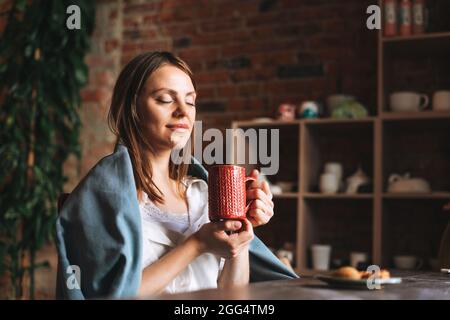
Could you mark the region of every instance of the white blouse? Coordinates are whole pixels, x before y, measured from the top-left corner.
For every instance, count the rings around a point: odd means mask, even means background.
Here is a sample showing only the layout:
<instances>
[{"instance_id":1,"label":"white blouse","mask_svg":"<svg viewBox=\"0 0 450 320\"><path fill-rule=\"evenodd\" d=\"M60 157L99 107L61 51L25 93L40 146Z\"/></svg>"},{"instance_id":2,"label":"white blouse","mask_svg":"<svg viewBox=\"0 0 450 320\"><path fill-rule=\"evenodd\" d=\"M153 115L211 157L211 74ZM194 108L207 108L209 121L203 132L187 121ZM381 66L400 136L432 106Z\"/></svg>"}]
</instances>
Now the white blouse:
<instances>
[{"instance_id":1,"label":"white blouse","mask_svg":"<svg viewBox=\"0 0 450 320\"><path fill-rule=\"evenodd\" d=\"M202 225L209 222L208 211L208 186L204 180L188 176L183 182L186 187L186 194L188 206L188 212L184 214L164 212L155 205L148 197L146 193L143 193L143 198L139 205L141 215L143 242L143 250L142 269L152 264L191 235L200 229ZM191 262L182 272L169 283L163 291L165 293L176 293L211 288L217 288L217 280L226 260L210 253L204 253Z\"/></svg>"}]
</instances>

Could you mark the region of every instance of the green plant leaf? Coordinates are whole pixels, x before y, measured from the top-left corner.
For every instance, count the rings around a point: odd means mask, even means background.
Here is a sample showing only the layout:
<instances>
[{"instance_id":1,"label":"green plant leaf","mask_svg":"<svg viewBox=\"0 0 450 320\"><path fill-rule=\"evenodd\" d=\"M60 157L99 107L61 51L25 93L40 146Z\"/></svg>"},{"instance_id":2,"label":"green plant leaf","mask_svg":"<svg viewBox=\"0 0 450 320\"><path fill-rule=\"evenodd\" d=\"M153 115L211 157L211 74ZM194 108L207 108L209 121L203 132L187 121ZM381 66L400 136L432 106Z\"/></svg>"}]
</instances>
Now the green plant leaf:
<instances>
[{"instance_id":1,"label":"green plant leaf","mask_svg":"<svg viewBox=\"0 0 450 320\"><path fill-rule=\"evenodd\" d=\"M26 272L33 273L39 264L32 266L28 269L22 265L21 256L39 249L49 239L53 239L57 214L55 207L57 195L63 191L64 179L62 166L67 157L73 154L80 157L79 137L80 119L78 115L78 107L80 103L80 88L88 82L88 69L83 59L87 52L95 19L95 3L91 1L77 1L83 15L83 29L68 33L65 27L66 14L65 8L73 2L67 0L55 1L39 1L13 0L14 10L21 13L8 20L0 42L0 92L7 92L0 104L0 180L0 274L6 271L10 272L10 281L14 282ZM29 174L28 161L30 145L33 145L34 157L31 179ZM40 59L35 59L35 48L40 48Z\"/></svg>"}]
</instances>

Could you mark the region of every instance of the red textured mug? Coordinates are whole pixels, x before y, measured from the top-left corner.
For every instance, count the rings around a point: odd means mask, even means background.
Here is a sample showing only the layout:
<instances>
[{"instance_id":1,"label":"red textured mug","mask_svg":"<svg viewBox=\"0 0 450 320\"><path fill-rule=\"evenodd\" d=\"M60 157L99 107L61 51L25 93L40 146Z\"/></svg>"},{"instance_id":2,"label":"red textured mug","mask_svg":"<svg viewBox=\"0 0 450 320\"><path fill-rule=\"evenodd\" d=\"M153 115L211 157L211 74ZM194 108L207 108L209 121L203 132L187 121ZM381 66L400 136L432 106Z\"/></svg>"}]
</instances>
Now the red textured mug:
<instances>
[{"instance_id":1,"label":"red textured mug","mask_svg":"<svg viewBox=\"0 0 450 320\"><path fill-rule=\"evenodd\" d=\"M225 219L245 219L251 203L246 204L246 182L256 180L252 177L246 177L244 167L233 165L214 165L208 169L208 195L209 217L211 221L217 221Z\"/></svg>"}]
</instances>

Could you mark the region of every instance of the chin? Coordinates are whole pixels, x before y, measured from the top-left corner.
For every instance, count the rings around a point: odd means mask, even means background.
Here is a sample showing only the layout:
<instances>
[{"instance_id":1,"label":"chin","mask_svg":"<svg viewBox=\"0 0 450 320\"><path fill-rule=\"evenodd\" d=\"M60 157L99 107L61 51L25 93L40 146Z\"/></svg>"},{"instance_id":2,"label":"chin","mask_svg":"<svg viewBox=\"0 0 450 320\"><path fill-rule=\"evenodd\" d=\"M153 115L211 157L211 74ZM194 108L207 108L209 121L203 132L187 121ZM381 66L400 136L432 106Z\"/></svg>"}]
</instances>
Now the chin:
<instances>
[{"instance_id":1,"label":"chin","mask_svg":"<svg viewBox=\"0 0 450 320\"><path fill-rule=\"evenodd\" d=\"M185 147L189 140L190 136L191 135L185 134L187 135L171 135L170 139L170 145L171 149L175 150L179 150Z\"/></svg>"}]
</instances>

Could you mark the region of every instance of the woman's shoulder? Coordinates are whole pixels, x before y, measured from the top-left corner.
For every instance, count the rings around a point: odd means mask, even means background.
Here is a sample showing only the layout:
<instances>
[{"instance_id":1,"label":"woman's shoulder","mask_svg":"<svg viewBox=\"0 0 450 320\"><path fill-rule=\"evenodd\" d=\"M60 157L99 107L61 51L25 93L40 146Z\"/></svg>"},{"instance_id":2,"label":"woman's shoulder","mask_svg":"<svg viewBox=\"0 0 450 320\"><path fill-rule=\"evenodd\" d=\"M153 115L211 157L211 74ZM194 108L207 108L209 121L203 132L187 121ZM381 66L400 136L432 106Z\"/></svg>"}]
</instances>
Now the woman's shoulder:
<instances>
[{"instance_id":1,"label":"woman's shoulder","mask_svg":"<svg viewBox=\"0 0 450 320\"><path fill-rule=\"evenodd\" d=\"M134 185L134 180L131 161L125 146L119 144L115 148L114 152L101 158L86 174L79 182L72 192L76 192L79 190L96 189L110 192L123 193L124 188L125 190L131 189Z\"/></svg>"}]
</instances>

